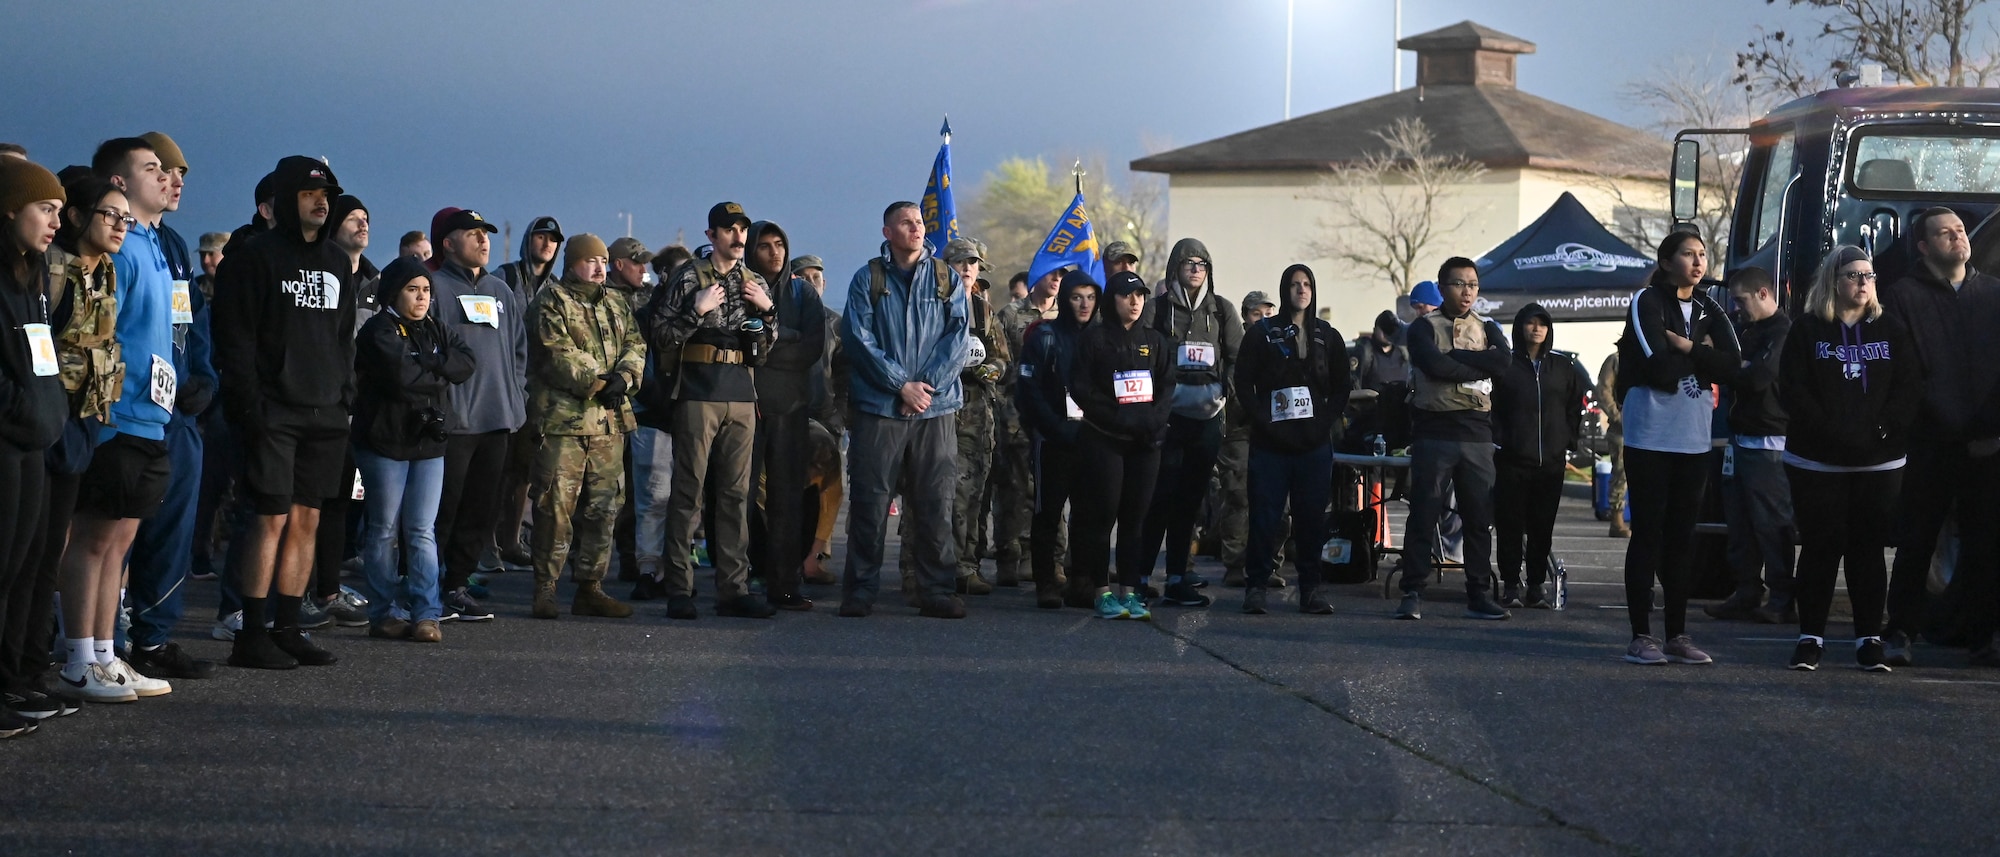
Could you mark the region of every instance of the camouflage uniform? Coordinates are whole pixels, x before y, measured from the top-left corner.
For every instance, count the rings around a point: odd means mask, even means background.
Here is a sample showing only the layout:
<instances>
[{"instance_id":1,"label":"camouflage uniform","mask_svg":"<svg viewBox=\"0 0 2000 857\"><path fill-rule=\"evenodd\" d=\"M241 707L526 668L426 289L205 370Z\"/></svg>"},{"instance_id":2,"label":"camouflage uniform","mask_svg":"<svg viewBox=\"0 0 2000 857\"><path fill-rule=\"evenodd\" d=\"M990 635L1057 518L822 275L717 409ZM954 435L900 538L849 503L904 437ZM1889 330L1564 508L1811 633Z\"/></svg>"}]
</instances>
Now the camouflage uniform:
<instances>
[{"instance_id":1,"label":"camouflage uniform","mask_svg":"<svg viewBox=\"0 0 2000 857\"><path fill-rule=\"evenodd\" d=\"M954 534L958 544L959 574L961 578L978 573L981 555L979 535L985 514L983 500L995 449L994 405L1000 394L999 382L1012 362L1007 340L982 295L973 298L971 333L984 353L984 357L961 372L965 403L957 417L958 478L954 502ZM972 357L979 358L977 349Z\"/></svg>"},{"instance_id":2,"label":"camouflage uniform","mask_svg":"<svg viewBox=\"0 0 2000 857\"><path fill-rule=\"evenodd\" d=\"M1613 467L1609 488L1610 500L1609 534L1617 538L1630 532L1625 520L1625 508L1627 500L1627 485L1623 457L1624 445L1621 403L1616 398L1616 380L1619 358L1614 350L1602 364L1598 378L1597 396L1599 408L1607 420L1606 434L1610 449L1609 454Z\"/></svg>"},{"instance_id":3,"label":"camouflage uniform","mask_svg":"<svg viewBox=\"0 0 2000 857\"><path fill-rule=\"evenodd\" d=\"M533 562L537 584L554 584L575 547L575 578L580 584L601 582L608 568L615 516L623 498L623 435L637 426L629 399L621 398L608 407L595 397L606 385L601 375L615 372L625 377L628 393L637 389L644 370L645 344L627 300L603 285L566 279L537 293L526 318L530 333L529 419L541 439L532 463L531 495L534 501Z\"/></svg>"},{"instance_id":4,"label":"camouflage uniform","mask_svg":"<svg viewBox=\"0 0 2000 857\"><path fill-rule=\"evenodd\" d=\"M1016 409L1014 389L1018 378L1018 367L1010 365L1001 380L994 401L997 446L992 470L994 515L994 550L1000 578L1015 577L1028 551L1028 532L1035 497L1030 439ZM1006 305L995 316L1012 356L1022 353L1025 334L1031 324L1057 316L1053 302L1046 313L1034 308L1031 295ZM1064 528L1058 528L1056 554L1063 557L1066 541Z\"/></svg>"},{"instance_id":5,"label":"camouflage uniform","mask_svg":"<svg viewBox=\"0 0 2000 857\"><path fill-rule=\"evenodd\" d=\"M52 245L45 255L50 266L64 281L49 298L51 305L60 304L66 292L75 305L68 323L54 333L60 379L68 395L72 412L75 417L109 419L111 405L120 398L125 370L121 346L114 334L118 307L115 270L108 261L101 261L93 274L85 275L75 257Z\"/></svg>"}]
</instances>

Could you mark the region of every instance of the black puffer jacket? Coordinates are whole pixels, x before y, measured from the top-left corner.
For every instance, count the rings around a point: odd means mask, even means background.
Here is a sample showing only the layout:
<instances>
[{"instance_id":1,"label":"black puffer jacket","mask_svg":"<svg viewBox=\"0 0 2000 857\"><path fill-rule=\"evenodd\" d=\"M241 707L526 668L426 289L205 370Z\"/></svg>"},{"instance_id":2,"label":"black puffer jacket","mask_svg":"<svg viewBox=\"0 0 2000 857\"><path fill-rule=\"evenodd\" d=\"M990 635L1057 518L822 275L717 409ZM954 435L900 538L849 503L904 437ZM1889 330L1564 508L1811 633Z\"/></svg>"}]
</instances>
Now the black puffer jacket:
<instances>
[{"instance_id":1,"label":"black puffer jacket","mask_svg":"<svg viewBox=\"0 0 2000 857\"><path fill-rule=\"evenodd\" d=\"M1567 460L1567 453L1575 448L1581 424L1584 386L1581 375L1571 356L1554 351L1553 317L1538 303L1529 303L1518 312L1513 325L1513 357L1506 371L1494 378L1493 419L1498 460L1524 466L1561 470ZM1539 358L1532 358L1527 351L1525 322L1537 317L1551 328Z\"/></svg>"},{"instance_id":2,"label":"black puffer jacket","mask_svg":"<svg viewBox=\"0 0 2000 857\"><path fill-rule=\"evenodd\" d=\"M1352 385L1344 342L1336 329L1316 316L1316 281L1311 270L1303 265L1292 265L1280 276L1279 301L1287 301L1285 285L1295 272L1303 272L1314 284L1314 295L1305 309L1303 325L1283 312L1263 319L1245 331L1235 368L1234 391L1247 418L1252 445L1288 453L1306 452L1332 441L1333 430L1345 408ZM1310 416L1279 419L1282 393L1303 386L1310 402ZM1299 396L1287 396L1283 408L1294 415L1306 410Z\"/></svg>"},{"instance_id":3,"label":"black puffer jacket","mask_svg":"<svg viewBox=\"0 0 2000 857\"><path fill-rule=\"evenodd\" d=\"M47 265L40 254L18 256L28 275L21 277L12 259L0 259L0 445L14 452L38 452L52 446L60 435L69 411L67 396L55 367L56 357L52 344L46 356L51 366L47 376L34 373L32 343L23 325L49 323L46 309ZM108 258L99 264L110 265Z\"/></svg>"},{"instance_id":4,"label":"black puffer jacket","mask_svg":"<svg viewBox=\"0 0 2000 857\"><path fill-rule=\"evenodd\" d=\"M1073 443L1076 439L1079 422L1070 418L1068 410L1070 395L1069 384L1080 337L1088 325L1079 319L1070 301L1071 292L1086 289L1101 294L1101 289L1085 277L1073 277L1065 281L1057 297L1058 316L1055 320L1035 322L1026 330L1015 390L1017 407L1025 426L1045 439Z\"/></svg>"},{"instance_id":5,"label":"black puffer jacket","mask_svg":"<svg viewBox=\"0 0 2000 857\"><path fill-rule=\"evenodd\" d=\"M421 264L405 257L391 264L383 275L379 298L384 309L368 320L357 337L355 367L358 380L352 435L356 445L393 460L413 461L443 456L446 445L442 431L452 412L446 390L472 376L476 361L463 339L431 314L416 322L401 318L393 309L398 291L414 277L424 275ZM427 415L439 420L434 430L426 431Z\"/></svg>"},{"instance_id":6,"label":"black puffer jacket","mask_svg":"<svg viewBox=\"0 0 2000 857\"><path fill-rule=\"evenodd\" d=\"M1160 332L1137 323L1127 329L1107 315L1088 326L1081 334L1071 376L1071 394L1083 413L1083 422L1113 440L1134 446L1157 445L1167 424L1176 386L1175 357L1172 346ZM1150 383L1150 398L1142 398L1131 392Z\"/></svg>"}]
</instances>

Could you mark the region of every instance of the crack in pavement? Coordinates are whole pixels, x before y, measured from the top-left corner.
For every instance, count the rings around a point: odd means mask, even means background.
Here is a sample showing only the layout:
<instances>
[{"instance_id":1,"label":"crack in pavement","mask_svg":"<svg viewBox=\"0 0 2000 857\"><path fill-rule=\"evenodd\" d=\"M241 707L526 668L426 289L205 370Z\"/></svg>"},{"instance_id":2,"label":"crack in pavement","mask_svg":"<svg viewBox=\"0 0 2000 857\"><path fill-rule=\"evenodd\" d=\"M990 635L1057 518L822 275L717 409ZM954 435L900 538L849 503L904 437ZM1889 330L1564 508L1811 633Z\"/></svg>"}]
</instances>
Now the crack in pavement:
<instances>
[{"instance_id":1,"label":"crack in pavement","mask_svg":"<svg viewBox=\"0 0 2000 857\"><path fill-rule=\"evenodd\" d=\"M1457 778L1464 780L1500 798L1537 814L1559 829L1574 833L1589 841L1635 857L1644 853L1637 847L1616 841L1597 829L1565 818L1555 810L1474 773L1389 732L1342 711L1307 691L1301 690L1240 663L1187 634L1164 627L1163 623L1148 623L1157 631L1173 639L1178 653L1190 648L1200 651L1220 663L1262 684L1291 696Z\"/></svg>"}]
</instances>

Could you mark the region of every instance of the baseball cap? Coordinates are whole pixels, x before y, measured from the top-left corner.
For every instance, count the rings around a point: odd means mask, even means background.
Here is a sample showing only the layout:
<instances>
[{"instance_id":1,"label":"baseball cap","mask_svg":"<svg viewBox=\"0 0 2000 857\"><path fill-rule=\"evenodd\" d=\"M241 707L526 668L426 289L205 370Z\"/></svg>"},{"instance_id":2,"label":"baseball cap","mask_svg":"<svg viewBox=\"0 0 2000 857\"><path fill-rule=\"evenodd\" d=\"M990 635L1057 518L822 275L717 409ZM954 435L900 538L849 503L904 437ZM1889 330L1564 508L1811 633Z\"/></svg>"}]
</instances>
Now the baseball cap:
<instances>
[{"instance_id":1,"label":"baseball cap","mask_svg":"<svg viewBox=\"0 0 2000 857\"><path fill-rule=\"evenodd\" d=\"M1142 293L1150 297L1151 290L1143 278L1133 272L1125 271L1114 275L1109 278L1109 282L1106 287L1106 294L1113 297L1132 293Z\"/></svg>"},{"instance_id":2,"label":"baseball cap","mask_svg":"<svg viewBox=\"0 0 2000 857\"><path fill-rule=\"evenodd\" d=\"M478 212L468 209L448 208L441 210L433 220L432 238L435 242L456 231L470 229L481 229L490 233L499 232L498 228L486 220Z\"/></svg>"},{"instance_id":3,"label":"baseball cap","mask_svg":"<svg viewBox=\"0 0 2000 857\"><path fill-rule=\"evenodd\" d=\"M1432 306L1442 306L1443 301L1440 289L1434 281L1422 281L1415 286L1408 298L1412 305L1421 304Z\"/></svg>"},{"instance_id":4,"label":"baseball cap","mask_svg":"<svg viewBox=\"0 0 2000 857\"><path fill-rule=\"evenodd\" d=\"M552 235L554 240L560 244L566 239L558 220L551 216L542 216L534 219L530 225L527 234L547 233Z\"/></svg>"},{"instance_id":5,"label":"baseball cap","mask_svg":"<svg viewBox=\"0 0 2000 857\"><path fill-rule=\"evenodd\" d=\"M1143 260L1136 248L1130 243L1123 241L1114 241L1105 246L1102 257L1103 261L1108 262L1114 261L1124 256L1130 256L1135 262Z\"/></svg>"},{"instance_id":6,"label":"baseball cap","mask_svg":"<svg viewBox=\"0 0 2000 857\"><path fill-rule=\"evenodd\" d=\"M953 239L946 245L943 255L946 264L954 265L967 260L975 260L985 265L984 248L975 240L961 237Z\"/></svg>"},{"instance_id":7,"label":"baseball cap","mask_svg":"<svg viewBox=\"0 0 2000 857\"><path fill-rule=\"evenodd\" d=\"M615 260L624 259L641 264L647 264L654 258L655 254L647 250L644 244L638 239L628 236L618 238L611 243L608 250L608 258Z\"/></svg>"},{"instance_id":8,"label":"baseball cap","mask_svg":"<svg viewBox=\"0 0 2000 857\"><path fill-rule=\"evenodd\" d=\"M220 252L225 248L230 237L230 233L220 232L210 232L202 235L199 240L198 252L203 253Z\"/></svg>"},{"instance_id":9,"label":"baseball cap","mask_svg":"<svg viewBox=\"0 0 2000 857\"><path fill-rule=\"evenodd\" d=\"M739 222L747 228L752 222L740 204L733 202L723 202L717 204L710 209L707 220L709 229L715 229L735 224Z\"/></svg>"},{"instance_id":10,"label":"baseball cap","mask_svg":"<svg viewBox=\"0 0 2000 857\"><path fill-rule=\"evenodd\" d=\"M1276 307L1275 302L1270 299L1266 292L1260 291L1250 291L1245 297L1242 302L1242 307L1246 308L1260 305L1267 306Z\"/></svg>"},{"instance_id":11,"label":"baseball cap","mask_svg":"<svg viewBox=\"0 0 2000 857\"><path fill-rule=\"evenodd\" d=\"M820 257L813 255L803 255L793 259L790 264L790 273L795 276L809 269L819 269L824 271L825 267Z\"/></svg>"}]
</instances>

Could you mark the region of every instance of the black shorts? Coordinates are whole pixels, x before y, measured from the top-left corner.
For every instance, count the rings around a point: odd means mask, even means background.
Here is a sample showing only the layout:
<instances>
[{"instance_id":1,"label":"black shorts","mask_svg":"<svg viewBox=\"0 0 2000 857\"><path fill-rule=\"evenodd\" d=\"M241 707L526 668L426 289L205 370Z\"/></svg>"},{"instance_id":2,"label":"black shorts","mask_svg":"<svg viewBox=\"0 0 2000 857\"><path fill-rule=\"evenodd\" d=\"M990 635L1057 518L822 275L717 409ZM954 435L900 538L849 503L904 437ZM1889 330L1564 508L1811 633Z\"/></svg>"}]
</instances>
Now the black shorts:
<instances>
[{"instance_id":1,"label":"black shorts","mask_svg":"<svg viewBox=\"0 0 2000 857\"><path fill-rule=\"evenodd\" d=\"M79 482L75 510L113 519L146 519L160 508L168 488L171 473L168 446L164 440L153 440L120 433L99 444L93 452L91 462Z\"/></svg>"},{"instance_id":2,"label":"black shorts","mask_svg":"<svg viewBox=\"0 0 2000 857\"><path fill-rule=\"evenodd\" d=\"M341 407L298 408L267 401L262 406L262 425L238 428L245 464L244 483L254 513L261 515L288 514L294 505L318 510L326 500L344 496L347 486L341 485L350 437L347 416Z\"/></svg>"}]
</instances>

